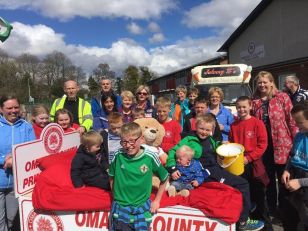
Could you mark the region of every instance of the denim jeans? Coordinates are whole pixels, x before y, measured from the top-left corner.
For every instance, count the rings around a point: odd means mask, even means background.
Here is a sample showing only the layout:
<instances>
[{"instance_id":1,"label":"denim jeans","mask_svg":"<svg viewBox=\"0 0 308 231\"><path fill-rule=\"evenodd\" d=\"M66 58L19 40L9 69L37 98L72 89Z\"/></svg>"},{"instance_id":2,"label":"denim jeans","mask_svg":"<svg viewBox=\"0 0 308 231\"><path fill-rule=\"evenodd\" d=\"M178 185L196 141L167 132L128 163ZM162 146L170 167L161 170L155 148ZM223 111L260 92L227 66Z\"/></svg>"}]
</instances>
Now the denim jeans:
<instances>
[{"instance_id":1,"label":"denim jeans","mask_svg":"<svg viewBox=\"0 0 308 231\"><path fill-rule=\"evenodd\" d=\"M180 191L184 189L190 190L194 188L191 184L192 183L185 183L178 181L173 181L172 180L171 185L174 186L177 191Z\"/></svg>"},{"instance_id":2,"label":"denim jeans","mask_svg":"<svg viewBox=\"0 0 308 231\"><path fill-rule=\"evenodd\" d=\"M14 219L18 211L18 200L19 199L15 198L14 191L13 189L0 189L0 231L5 231L10 230L13 224Z\"/></svg>"}]
</instances>

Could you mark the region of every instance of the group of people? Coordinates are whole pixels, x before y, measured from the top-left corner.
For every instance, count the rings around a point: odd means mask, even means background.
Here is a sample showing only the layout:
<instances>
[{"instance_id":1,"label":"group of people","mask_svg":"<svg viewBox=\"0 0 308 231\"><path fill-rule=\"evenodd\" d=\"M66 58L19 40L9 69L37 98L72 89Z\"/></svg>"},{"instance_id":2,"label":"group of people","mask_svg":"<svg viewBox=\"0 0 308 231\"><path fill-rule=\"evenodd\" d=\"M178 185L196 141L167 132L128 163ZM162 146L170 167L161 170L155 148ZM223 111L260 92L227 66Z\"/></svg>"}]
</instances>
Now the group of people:
<instances>
[{"instance_id":1,"label":"group of people","mask_svg":"<svg viewBox=\"0 0 308 231\"><path fill-rule=\"evenodd\" d=\"M129 91L123 91L119 96L113 91L110 79L101 78L101 92L89 102L76 96L80 88L74 80L66 81L64 85L65 96L54 101L50 111L43 105L33 106L31 124L20 118L19 100L13 96L0 98L1 115L0 120L0 133L4 135L0 145L1 162L0 177L0 231L10 229L18 208L17 201L14 197L12 178L12 145L40 138L41 130L50 122L57 122L65 132L78 131L81 136L81 144L71 164L71 177L74 188L92 186L112 191L113 195L110 224L111 230L148 230L151 222L151 214L156 212L165 189L170 196L180 195L189 196L189 191L206 182L217 181L231 186L241 191L243 206L237 225L237 230L273 230L270 215L281 218L285 230L295 230L300 220L308 231L308 152L306 144L308 128L308 105L305 101L307 96L306 92L299 88L298 79L293 76L287 77L285 85L289 93L282 92L277 89L272 74L262 70L256 77L257 86L252 98L241 96L236 101L237 117L221 104L225 93L218 87L210 87L207 98L200 96L197 88L191 88L187 91L186 86L177 86L176 91L177 99L173 104L169 98L163 97L157 98L154 107L149 99L151 89L144 85L139 86L134 94ZM241 144L245 147L244 159L245 171L241 176L233 175L220 166L216 150L219 144L233 142ZM165 128L165 135L160 148L169 155L164 166L159 159L159 154L145 144L141 127L134 120L149 117L155 118ZM154 173L161 181L153 201L149 200L152 189L152 177ZM279 186L277 193L276 178Z\"/></svg>"}]
</instances>

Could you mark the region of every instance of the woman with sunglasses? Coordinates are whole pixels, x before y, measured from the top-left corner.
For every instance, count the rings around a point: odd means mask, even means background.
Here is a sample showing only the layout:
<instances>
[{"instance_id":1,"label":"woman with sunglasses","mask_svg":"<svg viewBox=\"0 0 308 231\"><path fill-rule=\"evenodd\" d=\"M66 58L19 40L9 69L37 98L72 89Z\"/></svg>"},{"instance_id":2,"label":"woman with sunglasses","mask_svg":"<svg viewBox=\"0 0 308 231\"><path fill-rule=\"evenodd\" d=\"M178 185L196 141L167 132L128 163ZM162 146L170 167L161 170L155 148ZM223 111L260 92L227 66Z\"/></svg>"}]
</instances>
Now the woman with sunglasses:
<instances>
[{"instance_id":1,"label":"woman with sunglasses","mask_svg":"<svg viewBox=\"0 0 308 231\"><path fill-rule=\"evenodd\" d=\"M136 93L136 103L135 108L140 108L144 110L145 112L145 117L151 117L156 118L156 109L152 105L149 99L150 94L150 90L148 86L144 85L141 85L137 88Z\"/></svg>"}]
</instances>

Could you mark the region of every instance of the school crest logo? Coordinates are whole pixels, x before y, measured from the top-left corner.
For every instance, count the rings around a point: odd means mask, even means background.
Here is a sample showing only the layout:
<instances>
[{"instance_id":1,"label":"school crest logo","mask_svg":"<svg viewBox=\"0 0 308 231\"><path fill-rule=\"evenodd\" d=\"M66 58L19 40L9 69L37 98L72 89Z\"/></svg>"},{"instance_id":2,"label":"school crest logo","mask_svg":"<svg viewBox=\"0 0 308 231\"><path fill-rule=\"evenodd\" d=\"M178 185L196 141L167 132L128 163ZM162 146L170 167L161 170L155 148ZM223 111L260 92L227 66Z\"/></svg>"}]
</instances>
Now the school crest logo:
<instances>
[{"instance_id":1,"label":"school crest logo","mask_svg":"<svg viewBox=\"0 0 308 231\"><path fill-rule=\"evenodd\" d=\"M51 127L51 128L47 130L45 135L44 138L44 146L47 152L52 154L55 153L59 152L62 146L63 140L62 134L61 130L56 127Z\"/></svg>"},{"instance_id":2,"label":"school crest logo","mask_svg":"<svg viewBox=\"0 0 308 231\"><path fill-rule=\"evenodd\" d=\"M247 131L246 133L246 137L250 139L255 137L254 131Z\"/></svg>"},{"instance_id":3,"label":"school crest logo","mask_svg":"<svg viewBox=\"0 0 308 231\"><path fill-rule=\"evenodd\" d=\"M143 164L140 168L140 170L142 173L146 173L149 169L147 165L145 164Z\"/></svg>"},{"instance_id":4,"label":"school crest logo","mask_svg":"<svg viewBox=\"0 0 308 231\"><path fill-rule=\"evenodd\" d=\"M60 218L53 212L44 212L44 214L37 213L33 209L28 216L27 221L28 230L31 231L64 231L63 223L62 222Z\"/></svg>"}]
</instances>

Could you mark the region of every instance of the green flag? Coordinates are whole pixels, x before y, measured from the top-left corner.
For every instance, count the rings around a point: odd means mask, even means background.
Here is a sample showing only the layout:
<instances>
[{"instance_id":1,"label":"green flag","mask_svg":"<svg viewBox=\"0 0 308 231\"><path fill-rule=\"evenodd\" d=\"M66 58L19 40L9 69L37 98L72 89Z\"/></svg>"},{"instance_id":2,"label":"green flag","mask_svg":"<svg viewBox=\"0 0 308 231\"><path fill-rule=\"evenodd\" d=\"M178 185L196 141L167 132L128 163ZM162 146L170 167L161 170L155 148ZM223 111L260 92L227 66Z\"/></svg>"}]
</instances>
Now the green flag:
<instances>
[{"instance_id":1,"label":"green flag","mask_svg":"<svg viewBox=\"0 0 308 231\"><path fill-rule=\"evenodd\" d=\"M9 37L10 33L13 28L9 23L2 18L0 16L0 40L3 42Z\"/></svg>"}]
</instances>

